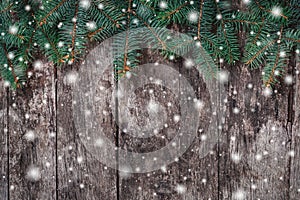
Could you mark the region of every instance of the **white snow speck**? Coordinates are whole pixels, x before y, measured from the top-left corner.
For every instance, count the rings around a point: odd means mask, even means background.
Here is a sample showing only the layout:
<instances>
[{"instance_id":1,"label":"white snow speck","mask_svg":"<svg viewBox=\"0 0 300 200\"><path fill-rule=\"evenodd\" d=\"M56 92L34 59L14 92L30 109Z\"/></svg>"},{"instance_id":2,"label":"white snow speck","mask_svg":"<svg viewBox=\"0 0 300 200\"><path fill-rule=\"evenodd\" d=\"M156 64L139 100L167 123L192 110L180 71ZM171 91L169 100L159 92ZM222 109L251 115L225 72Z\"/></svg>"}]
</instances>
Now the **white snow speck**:
<instances>
[{"instance_id":1,"label":"white snow speck","mask_svg":"<svg viewBox=\"0 0 300 200\"><path fill-rule=\"evenodd\" d=\"M176 123L180 121L180 115L174 115L173 119L175 123Z\"/></svg>"},{"instance_id":2,"label":"white snow speck","mask_svg":"<svg viewBox=\"0 0 300 200\"><path fill-rule=\"evenodd\" d=\"M228 82L229 77L229 73L226 71L223 70L219 72L217 77L220 83L224 83Z\"/></svg>"},{"instance_id":3,"label":"white snow speck","mask_svg":"<svg viewBox=\"0 0 300 200\"><path fill-rule=\"evenodd\" d=\"M198 13L194 11L193 11L189 13L188 16L188 20L191 22L197 22L198 18Z\"/></svg>"},{"instance_id":4,"label":"white snow speck","mask_svg":"<svg viewBox=\"0 0 300 200\"><path fill-rule=\"evenodd\" d=\"M70 71L72 72L67 73L65 77L65 83L69 85L75 84L77 82L78 78L78 73L76 72Z\"/></svg>"},{"instance_id":5,"label":"white snow speck","mask_svg":"<svg viewBox=\"0 0 300 200\"><path fill-rule=\"evenodd\" d=\"M242 200L246 199L246 195L244 190L240 189L237 190L237 191L233 193L233 199L238 200Z\"/></svg>"},{"instance_id":6,"label":"white snow speck","mask_svg":"<svg viewBox=\"0 0 300 200\"><path fill-rule=\"evenodd\" d=\"M80 6L85 9L88 9L90 7L91 3L89 0L81 0L80 2Z\"/></svg>"},{"instance_id":7,"label":"white snow speck","mask_svg":"<svg viewBox=\"0 0 300 200\"><path fill-rule=\"evenodd\" d=\"M29 180L34 182L40 180L41 177L40 170L38 167L35 166L31 166L27 169L26 178Z\"/></svg>"},{"instance_id":8,"label":"white snow speck","mask_svg":"<svg viewBox=\"0 0 300 200\"><path fill-rule=\"evenodd\" d=\"M186 191L186 187L184 185L178 184L176 187L176 191L180 194L184 194Z\"/></svg>"},{"instance_id":9,"label":"white snow speck","mask_svg":"<svg viewBox=\"0 0 300 200\"><path fill-rule=\"evenodd\" d=\"M280 7L275 6L275 7L272 8L271 13L276 17L280 16L282 13L282 11Z\"/></svg>"},{"instance_id":10,"label":"white snow speck","mask_svg":"<svg viewBox=\"0 0 300 200\"><path fill-rule=\"evenodd\" d=\"M238 163L239 163L241 159L241 155L238 153L232 153L231 156L232 161L237 164Z\"/></svg>"},{"instance_id":11,"label":"white snow speck","mask_svg":"<svg viewBox=\"0 0 300 200\"><path fill-rule=\"evenodd\" d=\"M221 20L222 19L222 15L220 14L219 14L216 16L217 20Z\"/></svg>"},{"instance_id":12,"label":"white snow speck","mask_svg":"<svg viewBox=\"0 0 300 200\"><path fill-rule=\"evenodd\" d=\"M159 5L160 8L165 9L168 7L167 3L165 1L161 1Z\"/></svg>"},{"instance_id":13,"label":"white snow speck","mask_svg":"<svg viewBox=\"0 0 300 200\"><path fill-rule=\"evenodd\" d=\"M268 87L266 87L263 91L263 95L266 97L268 97L272 95L272 90Z\"/></svg>"},{"instance_id":14,"label":"white snow speck","mask_svg":"<svg viewBox=\"0 0 300 200\"><path fill-rule=\"evenodd\" d=\"M9 27L9 33L12 34L17 34L18 30L18 27L15 25L13 25Z\"/></svg>"},{"instance_id":15,"label":"white snow speck","mask_svg":"<svg viewBox=\"0 0 300 200\"><path fill-rule=\"evenodd\" d=\"M294 84L293 83L293 76L291 75L287 75L284 79L285 83L288 85Z\"/></svg>"},{"instance_id":16,"label":"white snow speck","mask_svg":"<svg viewBox=\"0 0 300 200\"><path fill-rule=\"evenodd\" d=\"M30 130L24 135L24 137L26 140L31 142L35 140L34 139L36 138L34 131Z\"/></svg>"}]
</instances>

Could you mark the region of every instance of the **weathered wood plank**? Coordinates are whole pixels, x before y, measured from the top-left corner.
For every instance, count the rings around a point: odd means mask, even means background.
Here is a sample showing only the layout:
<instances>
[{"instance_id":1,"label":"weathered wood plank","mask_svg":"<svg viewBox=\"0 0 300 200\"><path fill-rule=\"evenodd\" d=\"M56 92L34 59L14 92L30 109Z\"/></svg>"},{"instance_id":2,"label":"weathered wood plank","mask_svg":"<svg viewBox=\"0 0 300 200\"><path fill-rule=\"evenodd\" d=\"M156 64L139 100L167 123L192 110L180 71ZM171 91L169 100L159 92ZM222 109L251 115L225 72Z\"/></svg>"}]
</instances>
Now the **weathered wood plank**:
<instances>
[{"instance_id":1,"label":"weathered wood plank","mask_svg":"<svg viewBox=\"0 0 300 200\"><path fill-rule=\"evenodd\" d=\"M14 91L10 91L9 108L9 167L10 199L56 199L56 172L55 168L56 164L56 159L55 155L56 149L55 132L56 128L55 81L54 67L51 63L47 63L42 61L36 61L35 66L35 70L32 77L25 88Z\"/></svg>"},{"instance_id":2,"label":"weathered wood plank","mask_svg":"<svg viewBox=\"0 0 300 200\"><path fill-rule=\"evenodd\" d=\"M290 199L299 199L300 197L300 72L300 65L299 62L295 70L294 77L294 93L292 98L294 98L293 107L292 107L295 113L294 113L293 117L294 119L292 125L291 135L292 139L291 144L292 145L291 150L289 153L290 158L291 156L290 171Z\"/></svg>"},{"instance_id":3,"label":"weathered wood plank","mask_svg":"<svg viewBox=\"0 0 300 200\"><path fill-rule=\"evenodd\" d=\"M145 153L152 154L175 142L171 141L182 132L184 138L195 132L195 137L191 142L190 146L184 151L182 155L177 152L179 148L170 148L162 153L156 158L149 159L144 161L147 165L152 166L160 159L169 159L170 155L176 155L172 162L167 162L158 169L153 169L146 173L136 173L134 166L134 162L128 163L135 173L128 173L120 172L120 195L121 199L131 200L148 199L183 199L187 200L202 199L218 199L218 163L216 160L218 139L213 131L218 126L218 122L214 117L218 101L218 90L212 90L212 85L207 85L203 78L195 68L185 68L182 64L182 60L175 63L163 61L160 56L149 53L150 58L144 58L144 63L153 63L153 61L166 64L156 66L156 64L142 66L132 72L138 75L127 80L121 80L119 88L125 90L120 93L128 93L129 97L127 101L119 100L119 120L124 117L126 109L135 110L126 116L130 116L127 126L131 126L131 130L119 123L120 131L119 133L120 147L128 152ZM191 110L185 110L185 105L180 102L182 101L192 106ZM200 105L194 102L194 98L198 99L200 103L204 104L202 110ZM192 113L194 108L200 116L194 118ZM150 137L144 138L142 132L149 133ZM132 134L136 130L141 130L141 133ZM182 141L180 141L174 144L180 146ZM184 101L190 97L191 101ZM177 113L180 117L176 120ZM194 127L193 130L186 127ZM211 126L213 129L207 128Z\"/></svg>"},{"instance_id":4,"label":"weathered wood plank","mask_svg":"<svg viewBox=\"0 0 300 200\"><path fill-rule=\"evenodd\" d=\"M101 148L104 137L113 144L115 143L115 130L111 105L112 98L112 90L111 86L114 82L112 68L111 41L106 41L90 52L85 61L79 68L67 69L58 74L58 153L58 195L59 199L98 200L112 200L117 199L116 172L114 167L102 160L103 156L113 160L115 159L115 151L107 151Z\"/></svg>"},{"instance_id":5,"label":"weathered wood plank","mask_svg":"<svg viewBox=\"0 0 300 200\"><path fill-rule=\"evenodd\" d=\"M0 167L1 165L0 172L0 199L4 200L8 199L8 151L8 140L7 133L8 135L7 116L7 88L4 87L4 81L0 81Z\"/></svg>"},{"instance_id":6,"label":"weathered wood plank","mask_svg":"<svg viewBox=\"0 0 300 200\"><path fill-rule=\"evenodd\" d=\"M234 66L230 71L230 78L228 86L228 94L226 110L226 117L222 132L225 136L225 140L220 144L219 171L220 199L287 199L289 194L289 159L287 155L290 150L289 143L290 138L287 131L288 96L286 85L280 88L271 95L261 86L260 73L258 70L251 71L243 66Z\"/></svg>"}]
</instances>

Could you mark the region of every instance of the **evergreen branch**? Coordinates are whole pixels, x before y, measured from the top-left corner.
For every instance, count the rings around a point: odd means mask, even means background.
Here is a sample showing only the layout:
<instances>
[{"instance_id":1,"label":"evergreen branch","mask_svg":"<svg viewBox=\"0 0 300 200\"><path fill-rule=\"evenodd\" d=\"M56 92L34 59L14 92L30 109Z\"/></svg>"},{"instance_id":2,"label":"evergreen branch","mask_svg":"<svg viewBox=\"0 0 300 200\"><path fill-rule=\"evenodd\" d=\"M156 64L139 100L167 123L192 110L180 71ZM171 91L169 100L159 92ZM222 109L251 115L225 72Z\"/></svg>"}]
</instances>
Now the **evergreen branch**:
<instances>
[{"instance_id":1,"label":"evergreen branch","mask_svg":"<svg viewBox=\"0 0 300 200\"><path fill-rule=\"evenodd\" d=\"M46 23L47 18L50 16L59 8L67 1L69 0L62 0L59 4L54 7L46 16L42 18L38 24L40 25L38 26L41 26Z\"/></svg>"},{"instance_id":2,"label":"evergreen branch","mask_svg":"<svg viewBox=\"0 0 300 200\"><path fill-rule=\"evenodd\" d=\"M259 37L262 31L264 24L265 19L263 17L262 19L262 23L259 28L259 30L255 37L255 38L252 43L255 44Z\"/></svg>"},{"instance_id":3,"label":"evergreen branch","mask_svg":"<svg viewBox=\"0 0 300 200\"><path fill-rule=\"evenodd\" d=\"M187 0L185 3L179 6L174 10L170 12L165 16L163 16L163 19L168 18L170 19L172 15L173 15L177 13L183 8L189 4L189 3Z\"/></svg>"},{"instance_id":4,"label":"evergreen branch","mask_svg":"<svg viewBox=\"0 0 300 200\"><path fill-rule=\"evenodd\" d=\"M278 47L276 57L274 64L273 68L272 66L271 74L269 75L269 79L265 82L265 86L270 87L271 83L273 83L274 79L274 77L275 71L279 63L280 53L280 46L281 46L279 42ZM283 27L281 27L280 34L278 39L281 40L283 29Z\"/></svg>"},{"instance_id":5,"label":"evergreen branch","mask_svg":"<svg viewBox=\"0 0 300 200\"><path fill-rule=\"evenodd\" d=\"M12 7L13 3L10 4L5 8L0 11L0 13L3 13L7 11Z\"/></svg>"},{"instance_id":6,"label":"evergreen branch","mask_svg":"<svg viewBox=\"0 0 300 200\"><path fill-rule=\"evenodd\" d=\"M300 43L300 39L290 38L288 37L284 37L284 39L298 43Z\"/></svg>"},{"instance_id":7,"label":"evergreen branch","mask_svg":"<svg viewBox=\"0 0 300 200\"><path fill-rule=\"evenodd\" d=\"M102 10L99 11L108 19L113 23L114 23L117 28L120 28L121 27L119 23L117 22L119 21L114 20L113 17L112 17Z\"/></svg>"},{"instance_id":8,"label":"evergreen branch","mask_svg":"<svg viewBox=\"0 0 300 200\"><path fill-rule=\"evenodd\" d=\"M228 51L230 59L229 60L230 63L233 62L234 59L233 58L231 46L228 38L227 35L225 27L225 24L223 18L219 19L221 20L221 26L225 41L226 45L229 49L229 53ZM220 9L219 8L217 2L215 2L217 11L218 14L221 15Z\"/></svg>"},{"instance_id":9,"label":"evergreen branch","mask_svg":"<svg viewBox=\"0 0 300 200\"><path fill-rule=\"evenodd\" d=\"M152 7L147 4L143 1L139 1L139 3L140 3L148 8L154 12L155 12L155 8Z\"/></svg>"},{"instance_id":10,"label":"evergreen branch","mask_svg":"<svg viewBox=\"0 0 300 200\"><path fill-rule=\"evenodd\" d=\"M272 10L269 10L265 8L257 1L255 1L258 6L260 9L270 13L273 14ZM288 19L289 18L281 13L278 15L284 18L284 19Z\"/></svg>"},{"instance_id":11,"label":"evergreen branch","mask_svg":"<svg viewBox=\"0 0 300 200\"><path fill-rule=\"evenodd\" d=\"M17 85L19 88L18 79L18 78L16 74L15 73L14 67L12 61L9 57L7 49L5 45L3 43L2 46L4 50L6 58L10 68L11 68L12 76L13 74L14 81Z\"/></svg>"},{"instance_id":12,"label":"evergreen branch","mask_svg":"<svg viewBox=\"0 0 300 200\"><path fill-rule=\"evenodd\" d=\"M108 27L103 27L105 26L101 27L94 31L88 34L88 38L90 38L91 40L92 37L106 28Z\"/></svg>"},{"instance_id":13,"label":"evergreen branch","mask_svg":"<svg viewBox=\"0 0 300 200\"><path fill-rule=\"evenodd\" d=\"M207 37L203 35L200 36L205 40L208 41L211 46L215 48L212 49L216 49L214 50L220 54L221 54L221 51L219 49L212 40Z\"/></svg>"},{"instance_id":14,"label":"evergreen branch","mask_svg":"<svg viewBox=\"0 0 300 200\"><path fill-rule=\"evenodd\" d=\"M151 26L142 18L138 15L137 14L135 11L131 10L130 13L131 13L139 19L139 20L143 21L144 24L151 32L157 39L162 46L163 50L167 50L167 46L166 45L163 41L155 32Z\"/></svg>"},{"instance_id":15,"label":"evergreen branch","mask_svg":"<svg viewBox=\"0 0 300 200\"><path fill-rule=\"evenodd\" d=\"M202 17L203 13L202 14L203 10L203 0L201 0L200 5L200 9L198 19L198 26L197 39L200 40L201 26Z\"/></svg>"},{"instance_id":16,"label":"evergreen branch","mask_svg":"<svg viewBox=\"0 0 300 200\"><path fill-rule=\"evenodd\" d=\"M274 44L276 41L277 40L274 40L270 42L260 50L251 58L244 64L249 65L251 63L263 52L270 46Z\"/></svg>"},{"instance_id":17,"label":"evergreen branch","mask_svg":"<svg viewBox=\"0 0 300 200\"><path fill-rule=\"evenodd\" d=\"M72 37L71 52L71 62L72 64L75 58L75 43L77 31L77 18L79 6L79 3L76 3L74 18L75 19L73 23Z\"/></svg>"},{"instance_id":18,"label":"evergreen branch","mask_svg":"<svg viewBox=\"0 0 300 200\"><path fill-rule=\"evenodd\" d=\"M229 19L231 20L227 19L229 20L224 20L225 23L229 23L236 22L241 23L245 23L253 25L257 25L257 22L250 21L246 20L239 20Z\"/></svg>"},{"instance_id":19,"label":"evergreen branch","mask_svg":"<svg viewBox=\"0 0 300 200\"><path fill-rule=\"evenodd\" d=\"M58 50L53 42L49 37L48 35L42 27L41 29L42 31L50 45L55 53L57 57L58 58L59 58L58 62L61 63L63 63L64 62L63 57L61 60L61 56Z\"/></svg>"},{"instance_id":20,"label":"evergreen branch","mask_svg":"<svg viewBox=\"0 0 300 200\"><path fill-rule=\"evenodd\" d=\"M130 70L130 68L127 64L128 58L127 59L128 55L129 41L129 34L128 30L129 28L127 27L125 42L124 53L124 58L123 69L123 73L125 73ZM130 19L131 5L132 0L129 0L128 4L128 8L127 12L128 12L127 20L127 24L131 23L130 22Z\"/></svg>"}]
</instances>

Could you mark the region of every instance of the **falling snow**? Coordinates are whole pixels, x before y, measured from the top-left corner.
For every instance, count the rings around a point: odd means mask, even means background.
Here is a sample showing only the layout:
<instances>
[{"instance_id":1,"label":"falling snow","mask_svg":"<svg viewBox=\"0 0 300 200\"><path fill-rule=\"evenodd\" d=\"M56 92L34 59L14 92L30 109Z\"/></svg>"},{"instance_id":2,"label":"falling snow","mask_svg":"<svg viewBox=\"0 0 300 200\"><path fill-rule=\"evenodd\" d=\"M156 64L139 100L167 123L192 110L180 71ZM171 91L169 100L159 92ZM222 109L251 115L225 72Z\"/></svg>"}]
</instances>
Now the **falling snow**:
<instances>
[{"instance_id":1,"label":"falling snow","mask_svg":"<svg viewBox=\"0 0 300 200\"><path fill-rule=\"evenodd\" d=\"M35 181L41 180L39 179L41 178L40 169L36 166L31 166L27 169L26 178L29 180L34 182Z\"/></svg>"}]
</instances>

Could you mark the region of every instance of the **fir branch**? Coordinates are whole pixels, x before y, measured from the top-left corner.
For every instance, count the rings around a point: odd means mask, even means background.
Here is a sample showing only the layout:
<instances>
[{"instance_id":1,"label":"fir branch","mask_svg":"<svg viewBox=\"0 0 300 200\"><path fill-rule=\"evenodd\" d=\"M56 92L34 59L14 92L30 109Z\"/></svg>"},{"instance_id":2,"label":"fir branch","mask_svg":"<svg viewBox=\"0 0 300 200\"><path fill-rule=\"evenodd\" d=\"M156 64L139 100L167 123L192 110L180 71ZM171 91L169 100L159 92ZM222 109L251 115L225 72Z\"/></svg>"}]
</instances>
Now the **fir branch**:
<instances>
[{"instance_id":1,"label":"fir branch","mask_svg":"<svg viewBox=\"0 0 300 200\"><path fill-rule=\"evenodd\" d=\"M232 53L233 52L231 46L231 45L227 36L226 30L225 27L225 23L223 19L223 17L219 20L221 20L221 26L225 41L227 48L229 48L229 49L228 53L230 58L229 59L229 63L232 63L234 60ZM222 16L222 14L218 6L217 2L215 2L217 11L218 14Z\"/></svg>"},{"instance_id":2,"label":"fir branch","mask_svg":"<svg viewBox=\"0 0 300 200\"><path fill-rule=\"evenodd\" d=\"M257 25L257 22L250 21L246 20L241 20L235 19L237 20L233 19L228 19L223 21L226 23L232 23L236 22L240 23L244 23L253 25Z\"/></svg>"},{"instance_id":3,"label":"fir branch","mask_svg":"<svg viewBox=\"0 0 300 200\"><path fill-rule=\"evenodd\" d=\"M79 4L77 1L75 8L74 18L75 20L73 22L72 38L71 49L71 63L73 63L75 58L75 43L77 31L77 20L79 5Z\"/></svg>"},{"instance_id":4,"label":"fir branch","mask_svg":"<svg viewBox=\"0 0 300 200\"><path fill-rule=\"evenodd\" d=\"M163 40L158 36L150 25L142 18L138 15L137 14L135 11L131 10L130 13L131 13L135 16L140 20L143 21L144 24L151 32L156 38L162 46L163 51L164 50L167 50L167 46Z\"/></svg>"},{"instance_id":5,"label":"fir branch","mask_svg":"<svg viewBox=\"0 0 300 200\"><path fill-rule=\"evenodd\" d=\"M286 37L282 38L289 41L297 42L295 43L300 43L300 39L292 38Z\"/></svg>"},{"instance_id":6,"label":"fir branch","mask_svg":"<svg viewBox=\"0 0 300 200\"><path fill-rule=\"evenodd\" d=\"M168 15L163 16L163 19L167 19L166 18L170 19L172 15L176 14L177 13L183 8L189 4L189 3L187 0L185 3L179 6L174 10L168 13L166 14Z\"/></svg>"},{"instance_id":7,"label":"fir branch","mask_svg":"<svg viewBox=\"0 0 300 200\"><path fill-rule=\"evenodd\" d=\"M19 87L18 80L18 78L16 74L15 73L15 72L12 60L9 58L8 52L6 47L3 43L2 46L4 50L5 54L8 64L11 69L11 72L14 79L14 83L18 86L16 87Z\"/></svg>"},{"instance_id":8,"label":"fir branch","mask_svg":"<svg viewBox=\"0 0 300 200\"><path fill-rule=\"evenodd\" d=\"M103 26L99 28L92 32L88 34L88 38L90 39L94 37L94 35L95 35L100 32L106 28L108 28Z\"/></svg>"},{"instance_id":9,"label":"fir branch","mask_svg":"<svg viewBox=\"0 0 300 200\"><path fill-rule=\"evenodd\" d=\"M125 73L130 70L130 68L127 64L128 58L127 59L128 55L129 41L129 27L127 27L125 42L124 53L124 58L123 69L123 73ZM130 18L131 6L132 0L129 0L128 4L128 8L127 13L128 11L127 20L127 21L128 26L130 22Z\"/></svg>"},{"instance_id":10,"label":"fir branch","mask_svg":"<svg viewBox=\"0 0 300 200\"><path fill-rule=\"evenodd\" d=\"M3 13L9 10L13 5L13 3L10 4L5 8L0 11L0 13Z\"/></svg>"},{"instance_id":11,"label":"fir branch","mask_svg":"<svg viewBox=\"0 0 300 200\"><path fill-rule=\"evenodd\" d=\"M69 0L63 0L58 4L49 12L48 13L45 17L42 18L38 24L40 25L38 26L41 26L46 23L47 18L50 16L59 8L66 2Z\"/></svg>"},{"instance_id":12,"label":"fir branch","mask_svg":"<svg viewBox=\"0 0 300 200\"><path fill-rule=\"evenodd\" d=\"M252 43L255 44L261 34L262 30L264 26L265 19L263 18L262 17L262 22L259 28L259 30L255 37L255 38Z\"/></svg>"},{"instance_id":13,"label":"fir branch","mask_svg":"<svg viewBox=\"0 0 300 200\"><path fill-rule=\"evenodd\" d=\"M198 19L198 29L197 34L197 38L200 42L201 37L200 39L201 28L201 24L203 13L202 14L203 10L203 0L201 0L200 5L200 9Z\"/></svg>"},{"instance_id":14,"label":"fir branch","mask_svg":"<svg viewBox=\"0 0 300 200\"><path fill-rule=\"evenodd\" d=\"M42 27L41 29L42 31L50 45L52 49L55 53L58 59L59 59L58 62L61 63L65 62L61 56L57 48L56 47L56 46L53 42L49 37L48 35Z\"/></svg>"},{"instance_id":15,"label":"fir branch","mask_svg":"<svg viewBox=\"0 0 300 200\"><path fill-rule=\"evenodd\" d=\"M265 8L256 0L255 2L261 10L265 11L269 13L273 14L272 10L270 10ZM278 15L284 18L284 19L288 19L289 18L281 13Z\"/></svg>"},{"instance_id":16,"label":"fir branch","mask_svg":"<svg viewBox=\"0 0 300 200\"><path fill-rule=\"evenodd\" d=\"M116 24L114 25L118 28L121 28L120 23L119 25L118 21L114 20L112 16L108 15L107 13L100 9L99 11L109 20L114 24Z\"/></svg>"},{"instance_id":17,"label":"fir branch","mask_svg":"<svg viewBox=\"0 0 300 200\"><path fill-rule=\"evenodd\" d=\"M281 44L280 46L281 42L280 44L279 42L277 50L276 57L274 64L273 68L272 66L271 74L270 74L268 79L265 83L266 88L267 87L270 87L274 80L275 71L279 63L280 54L280 50ZM281 27L280 34L278 40L281 40L283 31L283 27Z\"/></svg>"},{"instance_id":18,"label":"fir branch","mask_svg":"<svg viewBox=\"0 0 300 200\"><path fill-rule=\"evenodd\" d=\"M270 42L260 50L251 58L247 61L246 62L245 64L248 65L252 63L259 55L265 51L265 50L276 42L276 40L273 40Z\"/></svg>"}]
</instances>

